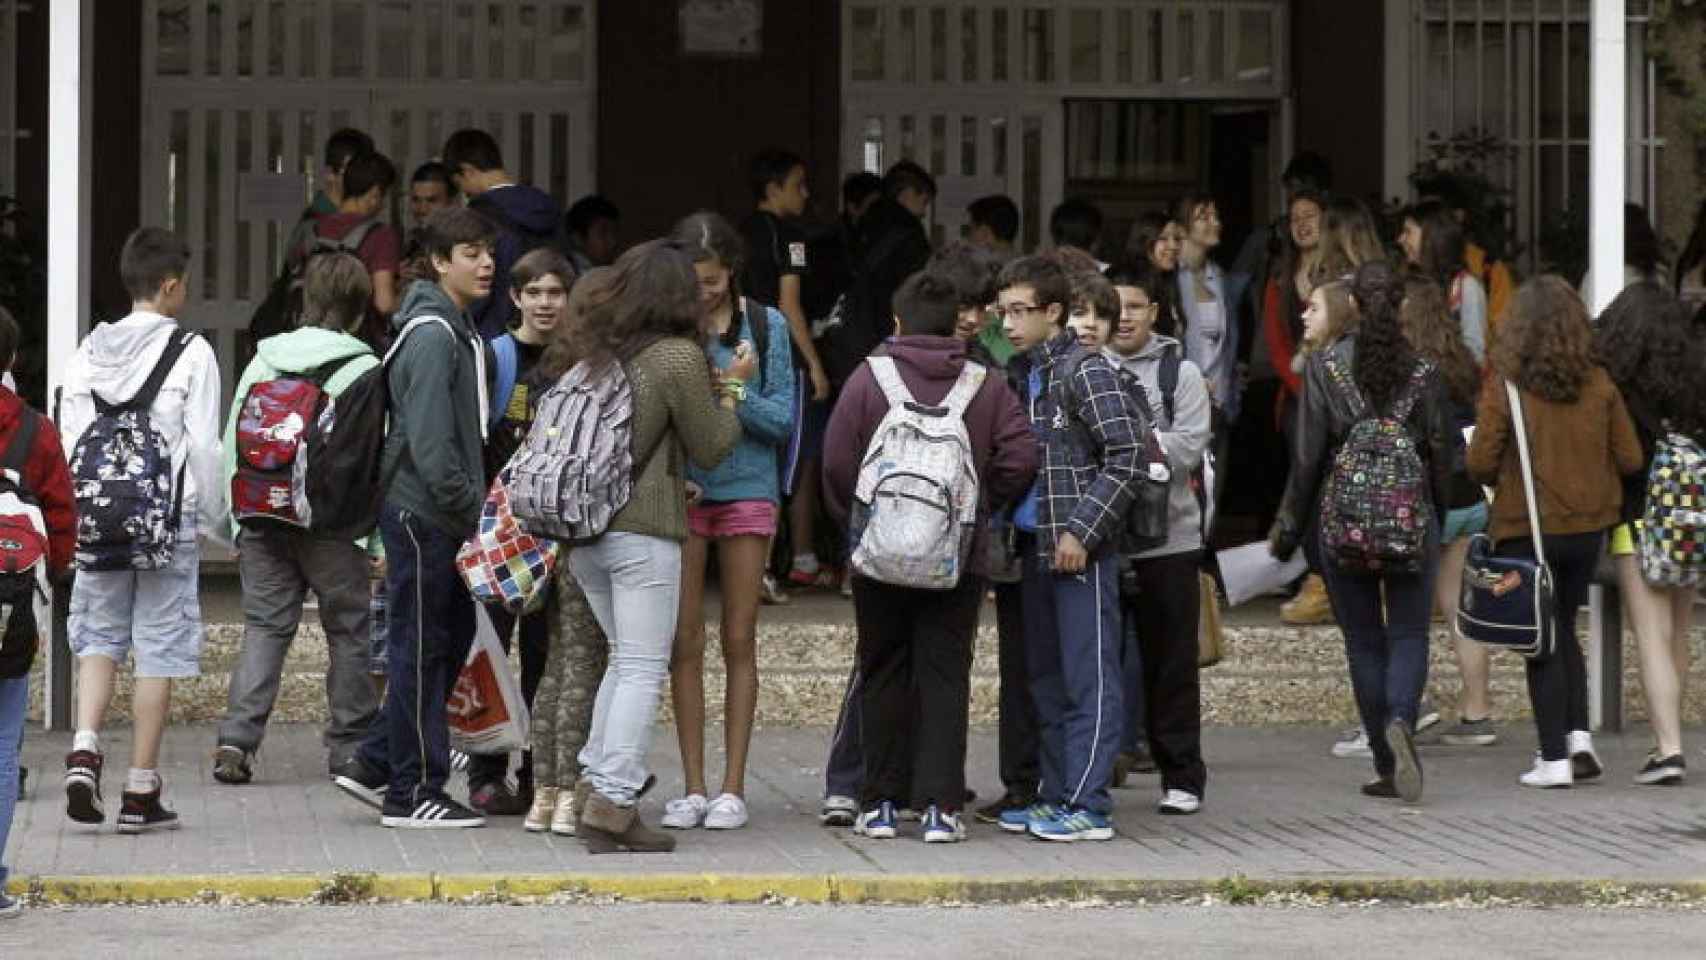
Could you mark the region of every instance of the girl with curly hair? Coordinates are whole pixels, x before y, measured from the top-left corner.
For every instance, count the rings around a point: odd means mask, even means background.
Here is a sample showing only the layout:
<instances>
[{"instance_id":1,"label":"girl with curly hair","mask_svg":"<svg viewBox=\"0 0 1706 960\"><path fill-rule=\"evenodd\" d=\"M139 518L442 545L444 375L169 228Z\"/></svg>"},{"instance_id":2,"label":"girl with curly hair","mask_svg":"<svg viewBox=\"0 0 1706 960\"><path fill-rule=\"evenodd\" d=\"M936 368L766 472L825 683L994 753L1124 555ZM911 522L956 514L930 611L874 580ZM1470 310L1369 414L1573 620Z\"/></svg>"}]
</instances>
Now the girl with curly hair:
<instances>
[{"instance_id":1,"label":"girl with curly hair","mask_svg":"<svg viewBox=\"0 0 1706 960\"><path fill-rule=\"evenodd\" d=\"M1526 429L1545 558L1553 576L1557 651L1551 656L1526 662L1527 680L1540 743L1540 755L1518 781L1528 787L1555 788L1600 778L1603 770L1589 734L1585 663L1574 625L1599 558L1605 531L1618 522L1623 503L1620 477L1639 472L1644 465L1640 443L1620 392L1596 357L1586 309L1568 282L1556 275L1542 275L1523 284L1488 353L1493 375L1487 378L1477 408L1477 427L1467 455L1467 470L1477 482L1495 486L1489 531L1499 555L1534 555L1515 429ZM1521 422L1514 417L1505 387L1507 380L1517 388L1521 401Z\"/></svg>"}]
</instances>

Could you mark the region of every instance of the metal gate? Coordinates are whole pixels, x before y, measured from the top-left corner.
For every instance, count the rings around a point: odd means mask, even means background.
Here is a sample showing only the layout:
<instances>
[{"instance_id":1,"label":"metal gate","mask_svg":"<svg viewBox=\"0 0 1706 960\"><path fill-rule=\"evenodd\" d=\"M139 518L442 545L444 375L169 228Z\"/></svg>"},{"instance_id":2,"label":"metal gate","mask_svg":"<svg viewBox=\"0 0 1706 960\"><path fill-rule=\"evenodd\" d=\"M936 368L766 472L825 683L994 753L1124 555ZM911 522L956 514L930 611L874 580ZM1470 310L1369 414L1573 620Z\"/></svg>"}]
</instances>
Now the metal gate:
<instances>
[{"instance_id":1,"label":"metal gate","mask_svg":"<svg viewBox=\"0 0 1706 960\"><path fill-rule=\"evenodd\" d=\"M30 7L21 0L0 0L0 196L15 196L17 191L16 173L17 141L30 133L17 128L18 31L20 14Z\"/></svg>"},{"instance_id":2,"label":"metal gate","mask_svg":"<svg viewBox=\"0 0 1706 960\"><path fill-rule=\"evenodd\" d=\"M282 258L281 244L316 187L325 137L344 125L366 130L406 180L414 166L435 156L448 134L463 126L483 127L499 141L509 172L565 201L594 190L595 3L591 0L482 0L145 0L141 193L144 222L164 224L184 237L195 254L184 326L202 331L216 347L228 395L238 358L248 355L247 323ZM251 173L300 177L300 203L263 196L262 179Z\"/></svg>"}]
</instances>

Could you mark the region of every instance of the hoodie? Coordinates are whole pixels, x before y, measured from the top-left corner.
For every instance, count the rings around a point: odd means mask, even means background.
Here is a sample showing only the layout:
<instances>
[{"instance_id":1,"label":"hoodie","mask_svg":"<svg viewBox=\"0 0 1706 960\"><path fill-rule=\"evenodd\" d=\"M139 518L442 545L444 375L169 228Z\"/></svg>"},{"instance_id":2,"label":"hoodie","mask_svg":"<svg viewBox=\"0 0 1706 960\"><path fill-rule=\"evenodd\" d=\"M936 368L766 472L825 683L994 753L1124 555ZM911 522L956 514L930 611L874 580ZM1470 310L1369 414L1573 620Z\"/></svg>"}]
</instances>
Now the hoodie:
<instances>
[{"instance_id":1,"label":"hoodie","mask_svg":"<svg viewBox=\"0 0 1706 960\"><path fill-rule=\"evenodd\" d=\"M514 263L525 253L537 247L553 243L558 239L563 212L554 198L537 188L520 183L489 188L469 201L469 207L487 217L497 229L497 239L493 254L495 270L490 295L472 305L469 312L476 330L486 339L493 339L507 331L515 315L515 308L510 295L510 276Z\"/></svg>"},{"instance_id":2,"label":"hoodie","mask_svg":"<svg viewBox=\"0 0 1706 960\"><path fill-rule=\"evenodd\" d=\"M227 496L221 470L220 415L221 389L217 359L209 342L198 336L191 341L166 378L150 410L151 419L167 441L174 472L182 473L180 542L192 542L198 534L225 543L229 533ZM123 402L140 390L171 338L181 331L174 319L142 310L117 321L97 326L79 347L67 367L58 406L59 426L68 457L96 417L93 393L98 392L106 401Z\"/></svg>"},{"instance_id":3,"label":"hoodie","mask_svg":"<svg viewBox=\"0 0 1706 960\"><path fill-rule=\"evenodd\" d=\"M1173 398L1173 416L1170 423L1166 415L1166 402L1159 385L1162 362L1167 352L1183 350L1177 339L1156 334L1134 355L1127 357L1105 348L1104 355L1119 368L1135 376L1142 385L1172 477L1169 493L1167 542L1137 556L1140 560L1203 549L1203 507L1192 487L1192 477L1198 472L1211 437L1211 407L1200 371L1192 361L1181 360Z\"/></svg>"},{"instance_id":4,"label":"hoodie","mask_svg":"<svg viewBox=\"0 0 1706 960\"><path fill-rule=\"evenodd\" d=\"M485 493L483 462L484 427L487 421L483 346L469 319L437 284L420 280L411 285L392 321L393 353L387 373L391 418L382 461L388 504L414 513L459 540L472 534L477 524ZM424 323L400 341L395 340L409 321L417 317L437 317L449 324Z\"/></svg>"},{"instance_id":5,"label":"hoodie","mask_svg":"<svg viewBox=\"0 0 1706 960\"><path fill-rule=\"evenodd\" d=\"M256 356L245 369L237 385L223 435L223 489L229 490L236 468L236 426L245 400L255 384L275 379L282 375L306 373L339 361L346 361L324 384L324 391L335 399L360 375L378 364L378 360L364 342L346 333L317 327L305 327L260 341ZM231 529L233 536L238 528L233 519Z\"/></svg>"},{"instance_id":6,"label":"hoodie","mask_svg":"<svg viewBox=\"0 0 1706 960\"><path fill-rule=\"evenodd\" d=\"M972 552L973 574L986 575L988 516L1029 489L1042 455L1019 399L998 372L993 370L967 408L964 418L979 482L978 522ZM824 496L826 508L845 529L861 463L877 427L890 407L868 364L861 363L849 378L831 416L824 442ZM935 406L945 399L967 361L965 343L953 337L900 336L891 339L877 351L893 358L901 378L916 402Z\"/></svg>"}]
</instances>

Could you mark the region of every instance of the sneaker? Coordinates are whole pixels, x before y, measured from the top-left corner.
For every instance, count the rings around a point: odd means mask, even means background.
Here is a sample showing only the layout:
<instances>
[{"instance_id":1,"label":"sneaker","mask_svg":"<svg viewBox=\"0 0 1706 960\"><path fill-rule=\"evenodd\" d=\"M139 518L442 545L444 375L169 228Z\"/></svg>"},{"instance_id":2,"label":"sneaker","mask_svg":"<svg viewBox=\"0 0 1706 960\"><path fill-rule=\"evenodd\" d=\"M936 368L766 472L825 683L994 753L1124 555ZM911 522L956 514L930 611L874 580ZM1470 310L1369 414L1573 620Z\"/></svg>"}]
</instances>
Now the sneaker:
<instances>
[{"instance_id":1,"label":"sneaker","mask_svg":"<svg viewBox=\"0 0 1706 960\"><path fill-rule=\"evenodd\" d=\"M1201 806L1201 800L1199 796L1186 790L1169 788L1165 790L1162 798L1158 805L1158 813L1165 815L1192 815L1198 812Z\"/></svg>"},{"instance_id":2,"label":"sneaker","mask_svg":"<svg viewBox=\"0 0 1706 960\"><path fill-rule=\"evenodd\" d=\"M824 826L849 827L855 823L859 813L858 803L854 798L842 795L829 795L824 798L820 808L820 824Z\"/></svg>"},{"instance_id":3,"label":"sneaker","mask_svg":"<svg viewBox=\"0 0 1706 960\"><path fill-rule=\"evenodd\" d=\"M433 829L478 828L486 825L485 817L441 793L436 796L429 796L412 807L385 803L382 809L381 825L388 828Z\"/></svg>"},{"instance_id":4,"label":"sneaker","mask_svg":"<svg viewBox=\"0 0 1706 960\"><path fill-rule=\"evenodd\" d=\"M347 794L362 803L375 809L383 809L385 796L389 783L389 777L373 770L358 756L352 756L342 764L332 778L335 785Z\"/></svg>"},{"instance_id":5,"label":"sneaker","mask_svg":"<svg viewBox=\"0 0 1706 960\"><path fill-rule=\"evenodd\" d=\"M213 777L218 782L229 785L247 784L252 781L251 753L239 747L231 745L220 745L214 755Z\"/></svg>"},{"instance_id":6,"label":"sneaker","mask_svg":"<svg viewBox=\"0 0 1706 960\"><path fill-rule=\"evenodd\" d=\"M1659 757L1656 750L1649 754L1644 765L1634 778L1634 783L1642 785L1680 785L1684 781L1686 774L1686 765L1684 755L1677 754L1666 757Z\"/></svg>"},{"instance_id":7,"label":"sneaker","mask_svg":"<svg viewBox=\"0 0 1706 960\"><path fill-rule=\"evenodd\" d=\"M1444 744L1454 746L1489 746L1497 743L1498 737L1490 717L1484 717L1479 719L1460 718L1459 722L1443 731L1440 738Z\"/></svg>"},{"instance_id":8,"label":"sneaker","mask_svg":"<svg viewBox=\"0 0 1706 960\"><path fill-rule=\"evenodd\" d=\"M894 839L897 834L895 809L891 801L882 801L876 806L863 812L854 827L854 832L858 835L873 839Z\"/></svg>"},{"instance_id":9,"label":"sneaker","mask_svg":"<svg viewBox=\"0 0 1706 960\"><path fill-rule=\"evenodd\" d=\"M1392 779L1388 777L1379 777L1374 780L1364 783L1360 789L1361 793L1366 796L1383 799L1396 799L1400 796Z\"/></svg>"},{"instance_id":10,"label":"sneaker","mask_svg":"<svg viewBox=\"0 0 1706 960\"><path fill-rule=\"evenodd\" d=\"M173 811L164 807L161 803L162 784L152 791L144 793L123 792L121 796L121 810L117 820L117 831L122 834L139 834L156 830L177 829L180 825L178 815Z\"/></svg>"},{"instance_id":11,"label":"sneaker","mask_svg":"<svg viewBox=\"0 0 1706 960\"><path fill-rule=\"evenodd\" d=\"M78 823L99 824L104 822L104 812L100 784L104 756L96 751L73 751L67 755L64 783L68 817Z\"/></svg>"},{"instance_id":12,"label":"sneaker","mask_svg":"<svg viewBox=\"0 0 1706 960\"><path fill-rule=\"evenodd\" d=\"M1519 783L1523 786L1546 789L1570 788L1573 783L1572 761L1568 759L1555 761L1547 761L1536 755L1532 769L1519 776Z\"/></svg>"},{"instance_id":13,"label":"sneaker","mask_svg":"<svg viewBox=\"0 0 1706 960\"><path fill-rule=\"evenodd\" d=\"M0 920L12 919L21 915L23 909L22 903L19 899L7 896L4 892L0 890Z\"/></svg>"},{"instance_id":14,"label":"sneaker","mask_svg":"<svg viewBox=\"0 0 1706 960\"><path fill-rule=\"evenodd\" d=\"M766 573L763 577L761 583L761 601L767 605L785 605L790 602L790 597L779 585L773 575Z\"/></svg>"},{"instance_id":15,"label":"sneaker","mask_svg":"<svg viewBox=\"0 0 1706 960\"><path fill-rule=\"evenodd\" d=\"M1028 829L1031 836L1045 840L1065 842L1111 840L1115 833L1110 819L1105 815L1096 813L1083 808L1069 810L1061 810L1055 817L1031 822Z\"/></svg>"},{"instance_id":16,"label":"sneaker","mask_svg":"<svg viewBox=\"0 0 1706 960\"><path fill-rule=\"evenodd\" d=\"M661 826L671 829L694 829L704 825L709 802L704 795L695 793L671 800L666 804L664 813L660 821Z\"/></svg>"},{"instance_id":17,"label":"sneaker","mask_svg":"<svg viewBox=\"0 0 1706 960\"><path fill-rule=\"evenodd\" d=\"M932 805L927 808L922 821L923 842L928 843L953 843L965 840L966 832L961 816L958 812L944 812L937 805Z\"/></svg>"},{"instance_id":18,"label":"sneaker","mask_svg":"<svg viewBox=\"0 0 1706 960\"><path fill-rule=\"evenodd\" d=\"M1003 813L1010 810L1022 811L1036 803L1035 795L1022 796L1011 793L1006 793L993 803L976 809L974 816L978 821L988 824L999 824Z\"/></svg>"},{"instance_id":19,"label":"sneaker","mask_svg":"<svg viewBox=\"0 0 1706 960\"><path fill-rule=\"evenodd\" d=\"M1386 741L1394 756L1396 766L1392 778L1397 794L1408 803L1418 802L1422 795L1424 784L1423 771L1415 747L1414 738L1407 723L1401 720L1393 720L1387 726L1385 733Z\"/></svg>"},{"instance_id":20,"label":"sneaker","mask_svg":"<svg viewBox=\"0 0 1706 960\"><path fill-rule=\"evenodd\" d=\"M471 764L472 760L470 754L452 747L449 751L449 769L453 772L466 772Z\"/></svg>"},{"instance_id":21,"label":"sneaker","mask_svg":"<svg viewBox=\"0 0 1706 960\"><path fill-rule=\"evenodd\" d=\"M1046 802L1038 801L1027 807L1005 811L998 817L998 826L1004 831L1021 835L1029 831L1033 823L1052 819L1059 815L1063 815L1066 811Z\"/></svg>"},{"instance_id":22,"label":"sneaker","mask_svg":"<svg viewBox=\"0 0 1706 960\"><path fill-rule=\"evenodd\" d=\"M1360 726L1347 730L1331 748L1332 757L1340 758L1372 758L1372 752L1366 731Z\"/></svg>"},{"instance_id":23,"label":"sneaker","mask_svg":"<svg viewBox=\"0 0 1706 960\"><path fill-rule=\"evenodd\" d=\"M1429 700L1423 699L1418 706L1417 719L1414 729L1414 735L1423 734L1442 722L1442 716L1438 709Z\"/></svg>"},{"instance_id":24,"label":"sneaker","mask_svg":"<svg viewBox=\"0 0 1706 960\"><path fill-rule=\"evenodd\" d=\"M522 816L528 813L531 805L531 799L510 788L507 783L501 781L484 785L471 792L469 806L487 816Z\"/></svg>"},{"instance_id":25,"label":"sneaker","mask_svg":"<svg viewBox=\"0 0 1706 960\"><path fill-rule=\"evenodd\" d=\"M1567 741L1574 781L1579 783L1596 781L1603 775L1603 766L1594 749L1590 732L1577 730L1569 732Z\"/></svg>"},{"instance_id":26,"label":"sneaker","mask_svg":"<svg viewBox=\"0 0 1706 960\"><path fill-rule=\"evenodd\" d=\"M27 787L28 771L26 767L19 766L19 781L17 798L20 803L27 798Z\"/></svg>"},{"instance_id":27,"label":"sneaker","mask_svg":"<svg viewBox=\"0 0 1706 960\"><path fill-rule=\"evenodd\" d=\"M534 792L533 801L524 819L523 827L526 832L535 833L543 833L549 831L559 797L563 791L557 787L538 787Z\"/></svg>"},{"instance_id":28,"label":"sneaker","mask_svg":"<svg viewBox=\"0 0 1706 960\"><path fill-rule=\"evenodd\" d=\"M703 826L710 830L728 830L739 829L747 825L749 818L748 810L741 797L728 793L724 793L710 802L704 815Z\"/></svg>"}]
</instances>

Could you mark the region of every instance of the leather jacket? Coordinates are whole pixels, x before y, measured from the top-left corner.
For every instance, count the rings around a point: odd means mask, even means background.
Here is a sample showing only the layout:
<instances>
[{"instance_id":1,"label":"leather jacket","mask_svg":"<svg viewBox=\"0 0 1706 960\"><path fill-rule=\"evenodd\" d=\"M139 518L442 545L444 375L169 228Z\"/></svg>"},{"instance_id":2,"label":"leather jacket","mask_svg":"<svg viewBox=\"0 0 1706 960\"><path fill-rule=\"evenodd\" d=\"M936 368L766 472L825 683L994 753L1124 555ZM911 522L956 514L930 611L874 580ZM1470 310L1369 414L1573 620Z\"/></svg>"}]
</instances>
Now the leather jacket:
<instances>
[{"instance_id":1,"label":"leather jacket","mask_svg":"<svg viewBox=\"0 0 1706 960\"><path fill-rule=\"evenodd\" d=\"M1274 557L1289 557L1312 526L1318 509L1321 490L1339 447L1359 417L1353 412L1352 399L1332 378L1321 351L1309 356L1304 372L1302 402L1298 413L1290 474L1269 541ZM1455 444L1448 391L1431 366L1422 392L1406 421L1429 473L1429 491L1437 524L1442 523L1446 509ZM1326 349L1345 370L1354 370L1355 335L1345 335Z\"/></svg>"}]
</instances>

